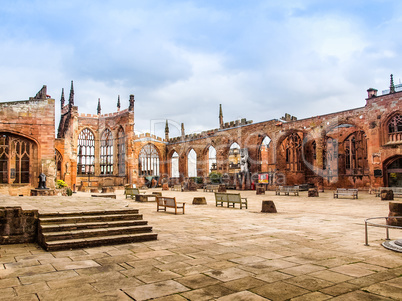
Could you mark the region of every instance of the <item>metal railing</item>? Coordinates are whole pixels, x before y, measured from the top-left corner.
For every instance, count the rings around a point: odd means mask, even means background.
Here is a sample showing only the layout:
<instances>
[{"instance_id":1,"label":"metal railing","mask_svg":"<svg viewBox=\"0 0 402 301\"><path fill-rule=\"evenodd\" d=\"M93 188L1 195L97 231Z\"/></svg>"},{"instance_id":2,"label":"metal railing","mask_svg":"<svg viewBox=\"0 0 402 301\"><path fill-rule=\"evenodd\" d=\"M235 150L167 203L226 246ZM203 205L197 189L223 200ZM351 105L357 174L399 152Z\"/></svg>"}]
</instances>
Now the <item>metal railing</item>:
<instances>
[{"instance_id":1,"label":"metal railing","mask_svg":"<svg viewBox=\"0 0 402 301\"><path fill-rule=\"evenodd\" d=\"M400 226L396 226L384 224L379 224L371 222L369 221L372 220L379 219L383 219L386 221L385 222L389 219L393 218L400 219L398 218L402 219L402 216L389 216L385 217L376 217L365 219L365 245L368 246L369 246L368 241L368 226L379 227L386 228L386 240L390 240L389 235L389 230L390 228L397 229L401 229L402 231L402 227Z\"/></svg>"}]
</instances>

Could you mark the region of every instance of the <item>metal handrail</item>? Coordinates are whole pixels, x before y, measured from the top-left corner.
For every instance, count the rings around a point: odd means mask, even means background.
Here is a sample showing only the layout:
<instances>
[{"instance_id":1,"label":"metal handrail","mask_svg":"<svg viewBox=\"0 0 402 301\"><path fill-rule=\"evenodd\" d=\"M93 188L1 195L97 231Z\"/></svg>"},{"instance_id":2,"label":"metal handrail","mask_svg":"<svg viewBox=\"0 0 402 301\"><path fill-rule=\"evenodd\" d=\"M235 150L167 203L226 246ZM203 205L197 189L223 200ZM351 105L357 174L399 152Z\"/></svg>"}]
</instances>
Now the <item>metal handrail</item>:
<instances>
[{"instance_id":1,"label":"metal handrail","mask_svg":"<svg viewBox=\"0 0 402 301\"><path fill-rule=\"evenodd\" d=\"M400 229L402 229L402 227L400 226L396 226L384 224L380 224L369 222L369 220L378 219L385 219L385 221L386 221L391 218L397 218L395 219L401 218L402 220L402 216L389 216L385 217L376 217L365 219L365 245L368 246L369 246L368 241L368 226L379 227L387 228L386 229L386 240L390 240L389 235L389 228Z\"/></svg>"}]
</instances>

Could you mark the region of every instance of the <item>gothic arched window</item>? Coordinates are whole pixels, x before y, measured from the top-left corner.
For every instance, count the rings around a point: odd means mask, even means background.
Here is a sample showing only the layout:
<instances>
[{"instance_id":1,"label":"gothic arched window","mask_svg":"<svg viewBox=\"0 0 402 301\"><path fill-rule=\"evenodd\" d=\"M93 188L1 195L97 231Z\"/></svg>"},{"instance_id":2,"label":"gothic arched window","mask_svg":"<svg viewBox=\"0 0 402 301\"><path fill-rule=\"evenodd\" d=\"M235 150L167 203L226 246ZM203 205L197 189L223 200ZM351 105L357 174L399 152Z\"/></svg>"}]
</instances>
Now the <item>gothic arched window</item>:
<instances>
[{"instance_id":1,"label":"gothic arched window","mask_svg":"<svg viewBox=\"0 0 402 301\"><path fill-rule=\"evenodd\" d=\"M188 158L187 156L188 162L188 177L196 177L197 175L197 155L193 148L188 154Z\"/></svg>"},{"instance_id":2,"label":"gothic arched window","mask_svg":"<svg viewBox=\"0 0 402 301\"><path fill-rule=\"evenodd\" d=\"M125 152L126 154L125 147L125 136L123 128L120 128L118 132L118 136L117 147L118 151L117 155L118 171L118 172L120 176L125 175Z\"/></svg>"},{"instance_id":3,"label":"gothic arched window","mask_svg":"<svg viewBox=\"0 0 402 301\"><path fill-rule=\"evenodd\" d=\"M345 157L345 164L346 172L356 174L364 173L364 169L368 168L367 151L367 141L365 135L363 131L357 131L348 136L344 141Z\"/></svg>"},{"instance_id":4,"label":"gothic arched window","mask_svg":"<svg viewBox=\"0 0 402 301\"><path fill-rule=\"evenodd\" d=\"M141 150L139 156L139 169L140 175L147 176L158 176L159 174L159 156L157 151L154 145L150 144L146 144Z\"/></svg>"},{"instance_id":5,"label":"gothic arched window","mask_svg":"<svg viewBox=\"0 0 402 301\"><path fill-rule=\"evenodd\" d=\"M86 174L94 174L94 170L95 148L95 142L94 135L89 129L85 128L85 129L81 131L78 137L77 163L77 172L79 175Z\"/></svg>"},{"instance_id":6,"label":"gothic arched window","mask_svg":"<svg viewBox=\"0 0 402 301\"><path fill-rule=\"evenodd\" d=\"M30 141L22 137L14 136L7 133L0 133L0 183L16 183L20 184L25 183L30 183L31 164L34 148L34 144Z\"/></svg>"},{"instance_id":7,"label":"gothic arched window","mask_svg":"<svg viewBox=\"0 0 402 301\"><path fill-rule=\"evenodd\" d=\"M300 138L298 134L296 133L292 133L287 137L283 143L283 146L285 150L286 162L286 168L292 171L299 171L303 168L301 168L302 164L301 159L301 151L302 143Z\"/></svg>"},{"instance_id":8,"label":"gothic arched window","mask_svg":"<svg viewBox=\"0 0 402 301\"><path fill-rule=\"evenodd\" d=\"M179 156L177 152L174 152L171 159L171 176L174 177L179 177Z\"/></svg>"},{"instance_id":9,"label":"gothic arched window","mask_svg":"<svg viewBox=\"0 0 402 301\"><path fill-rule=\"evenodd\" d=\"M208 149L208 172L210 173L217 170L216 161L216 149L212 146L211 145Z\"/></svg>"},{"instance_id":10,"label":"gothic arched window","mask_svg":"<svg viewBox=\"0 0 402 301\"><path fill-rule=\"evenodd\" d=\"M402 116L398 114L391 119L388 124L388 142L398 142L398 143L402 141Z\"/></svg>"},{"instance_id":11,"label":"gothic arched window","mask_svg":"<svg viewBox=\"0 0 402 301\"><path fill-rule=\"evenodd\" d=\"M229 152L229 169L238 169L240 172L240 147L238 143L234 142L230 147Z\"/></svg>"},{"instance_id":12,"label":"gothic arched window","mask_svg":"<svg viewBox=\"0 0 402 301\"><path fill-rule=\"evenodd\" d=\"M113 174L113 137L111 131L107 128L103 133L101 137L100 146L100 164L101 174Z\"/></svg>"}]
</instances>

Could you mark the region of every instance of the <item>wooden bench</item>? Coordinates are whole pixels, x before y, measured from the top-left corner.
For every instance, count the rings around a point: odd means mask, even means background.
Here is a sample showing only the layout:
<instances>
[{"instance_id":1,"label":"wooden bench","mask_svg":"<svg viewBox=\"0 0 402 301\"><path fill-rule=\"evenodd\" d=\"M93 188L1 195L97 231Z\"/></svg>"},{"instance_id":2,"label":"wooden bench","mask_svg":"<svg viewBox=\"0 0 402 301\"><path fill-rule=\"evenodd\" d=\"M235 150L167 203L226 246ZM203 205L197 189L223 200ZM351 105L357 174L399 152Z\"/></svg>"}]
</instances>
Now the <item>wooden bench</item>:
<instances>
[{"instance_id":1,"label":"wooden bench","mask_svg":"<svg viewBox=\"0 0 402 301\"><path fill-rule=\"evenodd\" d=\"M173 185L171 188L172 191L181 191L182 189L181 185Z\"/></svg>"},{"instance_id":2,"label":"wooden bench","mask_svg":"<svg viewBox=\"0 0 402 301\"><path fill-rule=\"evenodd\" d=\"M240 209L242 209L244 204L246 209L248 208L247 199L248 198L242 198L239 193L225 193L215 192L216 207L217 206L219 205L223 207L223 203L226 202L228 208L231 207L235 208L236 203L240 204Z\"/></svg>"},{"instance_id":3,"label":"wooden bench","mask_svg":"<svg viewBox=\"0 0 402 301\"><path fill-rule=\"evenodd\" d=\"M163 210L166 211L166 208L174 208L175 210L175 214L177 214L177 209L182 209L183 211L183 215L185 212L185 203L177 203L175 197L168 197L156 196L157 206L157 211ZM159 208L162 207L161 209Z\"/></svg>"},{"instance_id":4,"label":"wooden bench","mask_svg":"<svg viewBox=\"0 0 402 301\"><path fill-rule=\"evenodd\" d=\"M219 185L211 185L209 184L205 186L203 190L205 192L218 192L219 189Z\"/></svg>"},{"instance_id":5,"label":"wooden bench","mask_svg":"<svg viewBox=\"0 0 402 301\"><path fill-rule=\"evenodd\" d=\"M282 192L283 194L289 196L291 192L292 193L296 196L299 196L299 186L278 186L276 189L275 194L277 195L281 195Z\"/></svg>"},{"instance_id":6,"label":"wooden bench","mask_svg":"<svg viewBox=\"0 0 402 301\"><path fill-rule=\"evenodd\" d=\"M129 196L132 199L134 199L136 195L139 195L140 193L138 188L125 188L125 192L124 192L126 196L126 200Z\"/></svg>"},{"instance_id":7,"label":"wooden bench","mask_svg":"<svg viewBox=\"0 0 402 301\"><path fill-rule=\"evenodd\" d=\"M351 189L339 188L335 191L334 192L334 198L339 198L339 196L353 197L351 198L356 199L358 198L358 189Z\"/></svg>"},{"instance_id":8,"label":"wooden bench","mask_svg":"<svg viewBox=\"0 0 402 301\"><path fill-rule=\"evenodd\" d=\"M381 187L375 190L375 195L376 197L380 197L382 189L383 190L392 190L393 192L394 197L402 197L402 188L398 187Z\"/></svg>"}]
</instances>

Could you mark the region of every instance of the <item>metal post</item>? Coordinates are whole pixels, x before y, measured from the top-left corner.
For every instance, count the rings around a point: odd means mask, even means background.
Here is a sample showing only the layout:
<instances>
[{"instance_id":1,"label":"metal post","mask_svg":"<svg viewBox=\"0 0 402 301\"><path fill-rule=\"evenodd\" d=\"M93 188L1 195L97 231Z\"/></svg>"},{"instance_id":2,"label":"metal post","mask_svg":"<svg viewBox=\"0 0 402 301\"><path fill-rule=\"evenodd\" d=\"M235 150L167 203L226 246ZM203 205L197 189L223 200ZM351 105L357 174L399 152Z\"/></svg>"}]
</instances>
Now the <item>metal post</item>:
<instances>
[{"instance_id":1,"label":"metal post","mask_svg":"<svg viewBox=\"0 0 402 301\"><path fill-rule=\"evenodd\" d=\"M365 245L368 246L369 246L368 241L368 232L367 221L365 221Z\"/></svg>"}]
</instances>

